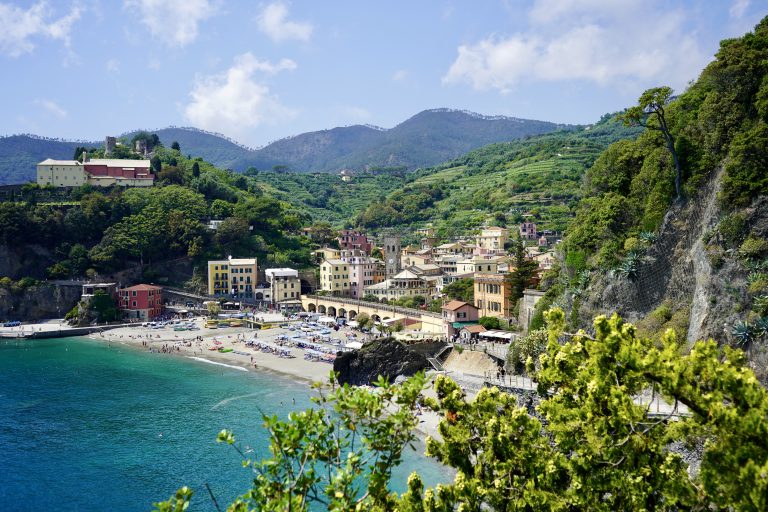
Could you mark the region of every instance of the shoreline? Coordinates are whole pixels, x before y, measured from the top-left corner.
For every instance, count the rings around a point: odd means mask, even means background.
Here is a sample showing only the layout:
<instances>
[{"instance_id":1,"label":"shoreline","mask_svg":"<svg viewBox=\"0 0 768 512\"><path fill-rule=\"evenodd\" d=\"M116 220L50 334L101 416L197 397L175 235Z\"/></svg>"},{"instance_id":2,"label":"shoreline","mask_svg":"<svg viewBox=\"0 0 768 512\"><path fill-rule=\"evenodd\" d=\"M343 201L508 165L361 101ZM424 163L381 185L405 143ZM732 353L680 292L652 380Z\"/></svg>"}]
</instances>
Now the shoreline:
<instances>
[{"instance_id":1,"label":"shoreline","mask_svg":"<svg viewBox=\"0 0 768 512\"><path fill-rule=\"evenodd\" d=\"M317 382L327 385L333 366L325 362L304 360L305 350L294 347L288 347L294 357L284 358L245 345L245 340L254 338L258 341L276 344L278 336L291 336L300 331L291 331L285 328L275 328L254 331L241 327L209 329L204 326L205 320L199 317L193 320L200 330L186 331L174 331L168 328L154 329L135 324L94 333L77 335L73 333L73 337L86 339L101 344L116 345L153 354L177 357L199 364L217 365L228 367L234 371L256 372L267 375L277 375L310 386ZM436 412L423 410L419 417L420 424L414 429L422 442L428 436L439 439L437 428L440 419ZM331 338L344 341L353 331L346 326L338 331L331 330ZM233 351L223 353L216 350L208 350L213 347L224 347ZM301 322L285 322L298 327ZM425 394L433 393L432 388L426 388ZM31 338L6 338L18 341Z\"/></svg>"}]
</instances>

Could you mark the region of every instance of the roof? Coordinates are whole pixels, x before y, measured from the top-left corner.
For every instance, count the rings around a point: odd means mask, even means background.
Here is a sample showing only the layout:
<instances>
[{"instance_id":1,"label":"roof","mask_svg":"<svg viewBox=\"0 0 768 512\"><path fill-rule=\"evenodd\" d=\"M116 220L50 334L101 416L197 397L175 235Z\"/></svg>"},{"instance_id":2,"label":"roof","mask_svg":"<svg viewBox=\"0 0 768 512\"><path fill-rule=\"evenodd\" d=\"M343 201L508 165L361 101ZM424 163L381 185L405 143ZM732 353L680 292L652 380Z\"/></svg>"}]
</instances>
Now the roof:
<instances>
[{"instance_id":1,"label":"roof","mask_svg":"<svg viewBox=\"0 0 768 512\"><path fill-rule=\"evenodd\" d=\"M130 287L122 288L123 291L142 291L157 290L161 290L163 289L159 286L143 284L138 284L140 285L135 285Z\"/></svg>"},{"instance_id":2,"label":"roof","mask_svg":"<svg viewBox=\"0 0 768 512\"><path fill-rule=\"evenodd\" d=\"M422 276L420 276L411 271L407 270L402 270L402 271L392 276L392 279L418 279Z\"/></svg>"},{"instance_id":3,"label":"roof","mask_svg":"<svg viewBox=\"0 0 768 512\"><path fill-rule=\"evenodd\" d=\"M294 277L298 277L298 271L290 268L273 268L271 269L266 269L265 272L266 275L269 275L281 277L289 276Z\"/></svg>"},{"instance_id":4,"label":"roof","mask_svg":"<svg viewBox=\"0 0 768 512\"><path fill-rule=\"evenodd\" d=\"M412 265L412 268L415 268L422 271L439 270L440 268L439 266L434 264L424 263L425 264L420 264Z\"/></svg>"},{"instance_id":5,"label":"roof","mask_svg":"<svg viewBox=\"0 0 768 512\"><path fill-rule=\"evenodd\" d=\"M72 160L57 160L48 158L43 161L38 163L37 165L77 165L81 165L80 161Z\"/></svg>"},{"instance_id":6,"label":"roof","mask_svg":"<svg viewBox=\"0 0 768 512\"><path fill-rule=\"evenodd\" d=\"M445 309L450 311L454 311L461 308L462 307L471 305L467 303L462 301L457 300L453 300L448 303L442 306L442 309Z\"/></svg>"},{"instance_id":7,"label":"roof","mask_svg":"<svg viewBox=\"0 0 768 512\"><path fill-rule=\"evenodd\" d=\"M148 159L133 160L125 159L91 159L86 162L86 164L99 165L105 165L109 167L150 167L150 160Z\"/></svg>"},{"instance_id":8,"label":"roof","mask_svg":"<svg viewBox=\"0 0 768 512\"><path fill-rule=\"evenodd\" d=\"M445 249L450 248L461 247L461 244L454 242L452 243L447 243L437 246L438 249Z\"/></svg>"},{"instance_id":9,"label":"roof","mask_svg":"<svg viewBox=\"0 0 768 512\"><path fill-rule=\"evenodd\" d=\"M462 326L462 330L465 330L470 333L473 334L484 332L487 331L485 327L479 324L476 324L472 325L467 325L463 327Z\"/></svg>"},{"instance_id":10,"label":"roof","mask_svg":"<svg viewBox=\"0 0 768 512\"><path fill-rule=\"evenodd\" d=\"M257 261L256 258L240 258L242 259L229 258L228 260L231 266L232 265L256 265Z\"/></svg>"},{"instance_id":11,"label":"roof","mask_svg":"<svg viewBox=\"0 0 768 512\"><path fill-rule=\"evenodd\" d=\"M462 322L458 321L451 324L453 328L459 329L466 328L467 326L474 325L478 322L474 321L466 321Z\"/></svg>"},{"instance_id":12,"label":"roof","mask_svg":"<svg viewBox=\"0 0 768 512\"><path fill-rule=\"evenodd\" d=\"M325 259L324 262L327 263L334 265L341 265L349 263L345 261L340 259Z\"/></svg>"}]
</instances>

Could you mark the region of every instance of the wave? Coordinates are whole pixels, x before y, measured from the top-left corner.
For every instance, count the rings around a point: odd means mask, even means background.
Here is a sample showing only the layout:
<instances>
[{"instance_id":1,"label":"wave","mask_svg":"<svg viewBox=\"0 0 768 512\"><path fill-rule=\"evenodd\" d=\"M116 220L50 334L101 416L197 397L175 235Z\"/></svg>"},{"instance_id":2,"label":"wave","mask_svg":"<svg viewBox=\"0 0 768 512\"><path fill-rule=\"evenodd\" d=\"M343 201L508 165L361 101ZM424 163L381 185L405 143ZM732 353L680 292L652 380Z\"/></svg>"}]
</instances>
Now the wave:
<instances>
[{"instance_id":1,"label":"wave","mask_svg":"<svg viewBox=\"0 0 768 512\"><path fill-rule=\"evenodd\" d=\"M247 369L239 366L231 365L223 363L213 361L203 358L191 356L188 356L188 358L207 363L220 366L231 368L236 370L243 371L247 372Z\"/></svg>"},{"instance_id":2,"label":"wave","mask_svg":"<svg viewBox=\"0 0 768 512\"><path fill-rule=\"evenodd\" d=\"M227 404L235 400L246 398L261 396L264 395L261 393L253 393L249 394L237 396L232 397L222 400L213 406L210 410L215 410L222 406Z\"/></svg>"}]
</instances>

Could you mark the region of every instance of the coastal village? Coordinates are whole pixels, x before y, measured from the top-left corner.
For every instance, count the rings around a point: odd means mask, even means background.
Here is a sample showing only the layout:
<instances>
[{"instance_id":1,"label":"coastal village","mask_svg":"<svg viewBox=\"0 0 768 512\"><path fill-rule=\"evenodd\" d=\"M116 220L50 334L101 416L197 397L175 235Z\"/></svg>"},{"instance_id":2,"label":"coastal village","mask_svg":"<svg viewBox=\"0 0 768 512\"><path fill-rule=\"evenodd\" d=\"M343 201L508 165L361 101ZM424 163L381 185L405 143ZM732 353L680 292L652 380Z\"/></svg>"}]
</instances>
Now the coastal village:
<instances>
[{"instance_id":1,"label":"coastal village","mask_svg":"<svg viewBox=\"0 0 768 512\"><path fill-rule=\"evenodd\" d=\"M150 283L118 283L90 281L82 285L81 305L84 310L97 293L111 297L120 313L116 321L151 322L178 312L204 312L208 304L216 303L228 309L238 308L252 317L259 311L289 315L301 312L330 316L341 324L355 325L356 308L316 305L312 298L321 298L327 301L355 301L361 304L397 306L401 311L416 310L410 315L373 315L373 328L376 333L386 332L406 341L438 340L467 342L488 339L508 340L518 332L526 332L536 303L544 293L535 289L542 273L552 268L561 233L538 230L535 222L526 220L512 228L493 226L482 227L476 234L442 241L430 224L415 230L415 242L404 246L400 234L386 229L374 236L356 229L339 229L333 243L319 247L314 253L315 269L273 268L260 265L256 257L247 254L227 255L206 265L206 295L195 294ZM138 160L108 158L121 144L113 137L105 137L104 158L90 158L85 150L74 160L44 160L37 165L37 184L44 188L62 188L89 185L96 187L152 187L156 179L146 142L139 139L131 150L148 158ZM536 271L532 273L521 298L514 297L510 276L516 269L512 252L514 243L523 245L526 259L535 263ZM447 296L443 290L459 281L472 288L472 299L467 302ZM441 314L441 324L422 322L418 315L427 311ZM224 219L211 218L205 226L215 232ZM310 226L302 234L313 241L315 234ZM491 319L492 328L485 328L486 319Z\"/></svg>"}]
</instances>

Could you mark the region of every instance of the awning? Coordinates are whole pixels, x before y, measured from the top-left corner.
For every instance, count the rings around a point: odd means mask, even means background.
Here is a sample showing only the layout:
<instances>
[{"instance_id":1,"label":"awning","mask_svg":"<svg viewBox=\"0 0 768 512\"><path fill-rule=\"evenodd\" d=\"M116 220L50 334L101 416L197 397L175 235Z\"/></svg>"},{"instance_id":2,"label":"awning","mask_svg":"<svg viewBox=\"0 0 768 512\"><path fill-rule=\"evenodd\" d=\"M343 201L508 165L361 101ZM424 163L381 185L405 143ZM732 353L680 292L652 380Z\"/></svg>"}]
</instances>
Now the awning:
<instances>
[{"instance_id":1,"label":"awning","mask_svg":"<svg viewBox=\"0 0 768 512\"><path fill-rule=\"evenodd\" d=\"M496 339L512 340L516 335L512 332L497 330L491 330L479 333L480 337Z\"/></svg>"},{"instance_id":2,"label":"awning","mask_svg":"<svg viewBox=\"0 0 768 512\"><path fill-rule=\"evenodd\" d=\"M477 322L452 322L452 327L456 329L460 329L466 326L473 325L477 325Z\"/></svg>"}]
</instances>

